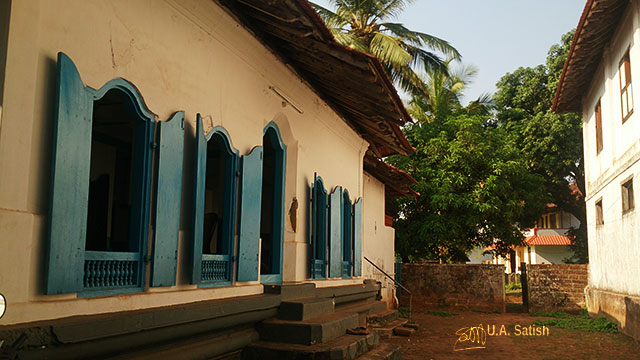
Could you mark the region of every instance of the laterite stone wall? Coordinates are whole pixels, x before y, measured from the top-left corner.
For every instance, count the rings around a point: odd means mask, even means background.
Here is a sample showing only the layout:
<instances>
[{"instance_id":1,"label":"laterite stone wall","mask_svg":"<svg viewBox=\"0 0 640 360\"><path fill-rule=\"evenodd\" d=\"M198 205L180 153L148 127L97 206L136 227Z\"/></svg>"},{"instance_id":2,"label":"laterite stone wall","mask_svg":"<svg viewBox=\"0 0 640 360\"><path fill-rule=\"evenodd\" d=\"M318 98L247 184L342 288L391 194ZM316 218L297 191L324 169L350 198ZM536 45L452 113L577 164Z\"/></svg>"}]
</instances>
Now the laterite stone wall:
<instances>
[{"instance_id":1,"label":"laterite stone wall","mask_svg":"<svg viewBox=\"0 0 640 360\"><path fill-rule=\"evenodd\" d=\"M585 304L585 294L584 290L588 283L588 265L584 264L540 264L538 265L527 265L527 274L529 305L529 312L548 311L579 311Z\"/></svg>"},{"instance_id":2,"label":"laterite stone wall","mask_svg":"<svg viewBox=\"0 0 640 360\"><path fill-rule=\"evenodd\" d=\"M470 264L402 264L401 283L413 293L413 309L420 309L446 308L475 309L505 312L504 265ZM397 290L401 305L409 306L409 296L403 291Z\"/></svg>"}]
</instances>

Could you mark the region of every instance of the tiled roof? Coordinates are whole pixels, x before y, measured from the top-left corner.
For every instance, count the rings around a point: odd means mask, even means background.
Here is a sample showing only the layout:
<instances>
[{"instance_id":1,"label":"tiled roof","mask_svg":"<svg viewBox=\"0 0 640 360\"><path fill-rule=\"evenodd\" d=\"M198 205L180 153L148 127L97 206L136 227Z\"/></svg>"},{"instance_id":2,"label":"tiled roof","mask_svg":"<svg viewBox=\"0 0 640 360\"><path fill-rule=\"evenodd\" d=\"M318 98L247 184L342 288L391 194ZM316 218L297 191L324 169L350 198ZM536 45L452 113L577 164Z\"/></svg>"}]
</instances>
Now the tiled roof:
<instances>
[{"instance_id":1,"label":"tiled roof","mask_svg":"<svg viewBox=\"0 0 640 360\"><path fill-rule=\"evenodd\" d=\"M383 66L375 56L349 48L337 43L331 32L311 6L307 0L285 0L275 1L253 0L218 0L221 4L299 75L305 81L309 84L324 101L346 120L347 124L372 145L372 150L380 157L396 154L408 155L414 151L399 127L406 123L412 121Z\"/></svg>"},{"instance_id":2,"label":"tiled roof","mask_svg":"<svg viewBox=\"0 0 640 360\"><path fill-rule=\"evenodd\" d=\"M631 1L625 0L588 0L578 24L563 70L557 89L553 104L553 111L558 113L569 112L582 112L581 101L602 58L603 50L611 38L625 9Z\"/></svg>"},{"instance_id":3,"label":"tiled roof","mask_svg":"<svg viewBox=\"0 0 640 360\"><path fill-rule=\"evenodd\" d=\"M526 238L525 243L529 245L571 245L571 241L568 236L560 235L534 235Z\"/></svg>"},{"instance_id":4,"label":"tiled roof","mask_svg":"<svg viewBox=\"0 0 640 360\"><path fill-rule=\"evenodd\" d=\"M363 165L363 169L367 172L372 175L385 184L385 195L388 197L414 197L419 195L419 193L412 189L412 185L417 184L416 180L404 171L384 162L384 161L380 159L369 149L364 156Z\"/></svg>"}]
</instances>

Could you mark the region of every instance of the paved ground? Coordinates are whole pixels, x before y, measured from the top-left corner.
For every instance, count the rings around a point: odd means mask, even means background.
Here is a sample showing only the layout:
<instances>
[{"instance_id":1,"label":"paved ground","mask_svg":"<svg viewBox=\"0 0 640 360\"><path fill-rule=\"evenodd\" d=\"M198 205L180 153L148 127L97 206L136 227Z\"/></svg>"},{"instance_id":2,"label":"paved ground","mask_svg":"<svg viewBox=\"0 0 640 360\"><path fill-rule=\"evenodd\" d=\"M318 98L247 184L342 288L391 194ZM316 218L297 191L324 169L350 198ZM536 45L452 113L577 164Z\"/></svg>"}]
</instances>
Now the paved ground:
<instances>
[{"instance_id":1,"label":"paved ground","mask_svg":"<svg viewBox=\"0 0 640 360\"><path fill-rule=\"evenodd\" d=\"M544 333L544 329L539 326L528 328L535 320L544 318L531 316L521 313L510 313L502 314L447 310L458 314L454 316L443 317L430 314L425 311L414 312L413 319L421 328L409 338L403 337L394 337L384 341L402 346L403 359L550 359L640 359L640 343L619 333L613 334L561 329L554 327L548 327L548 333ZM504 332L500 332L504 324Z\"/></svg>"}]
</instances>

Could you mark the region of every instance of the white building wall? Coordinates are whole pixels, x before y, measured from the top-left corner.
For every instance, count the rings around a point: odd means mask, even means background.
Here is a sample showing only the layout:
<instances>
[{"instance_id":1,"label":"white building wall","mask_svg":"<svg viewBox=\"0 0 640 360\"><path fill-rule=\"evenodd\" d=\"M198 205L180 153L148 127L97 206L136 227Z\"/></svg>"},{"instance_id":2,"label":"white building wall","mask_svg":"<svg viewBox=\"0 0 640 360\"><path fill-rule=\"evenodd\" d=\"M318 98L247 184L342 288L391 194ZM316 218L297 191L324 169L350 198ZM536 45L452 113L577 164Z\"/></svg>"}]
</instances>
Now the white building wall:
<instances>
[{"instance_id":1,"label":"white building wall","mask_svg":"<svg viewBox=\"0 0 640 360\"><path fill-rule=\"evenodd\" d=\"M395 277L395 266L394 247L395 229L385 225L385 204L384 189L385 185L371 175L364 173L364 207L363 211L364 215L363 248L363 256L366 257L391 276ZM363 277L370 279L374 279L381 282L382 286L382 297L386 301L393 299L394 293L394 283L371 265L363 257Z\"/></svg>"},{"instance_id":2,"label":"white building wall","mask_svg":"<svg viewBox=\"0 0 640 360\"><path fill-rule=\"evenodd\" d=\"M220 7L210 0L114 1L32 0L12 2L0 136L0 290L7 298L9 310L0 323L5 324L170 305L210 299L261 293L263 288L257 281L231 287L202 289L188 283L187 267L190 231L190 188L194 124L197 113L202 113L206 126L222 125L229 132L234 147L243 155L262 142L263 127L271 121L277 122L288 150L285 199L284 282L309 280L307 212L308 190L315 172L323 177L329 191L339 184L349 190L353 200L363 195L362 159L368 145L294 73ZM77 298L76 294L44 296L43 288L51 151L51 134L55 96L55 59L58 51L63 51L73 59L86 85L97 88L113 78L122 77L136 85L149 108L162 122L181 109L186 113L185 174L183 181L183 210L178 253L178 285L170 287L148 289L141 293L94 298ZM393 269L393 230L384 227L384 187L371 179L365 200L365 228L374 223L374 237L369 241L365 231L365 253L381 261L385 269ZM299 113L272 92L270 86L276 86L304 111ZM363 281L355 280L323 281L322 286ZM298 204L292 220L288 213L295 198Z\"/></svg>"},{"instance_id":3,"label":"white building wall","mask_svg":"<svg viewBox=\"0 0 640 360\"><path fill-rule=\"evenodd\" d=\"M640 127L640 34L638 5L635 1L627 9L609 45L604 52L601 64L594 76L587 95L583 98L584 144L586 180L586 200L589 243L590 275L589 283L591 287L603 290L640 296L640 267L637 262L640 257L640 198L636 195L634 210L623 215L621 201L621 184L632 176L636 194L640 191ZM622 117L618 65L628 48L630 52L631 72L634 105L634 113L622 124ZM594 109L599 98L602 106L603 151L596 155L595 117ZM595 203L602 198L604 224L597 226L595 216Z\"/></svg>"}]
</instances>

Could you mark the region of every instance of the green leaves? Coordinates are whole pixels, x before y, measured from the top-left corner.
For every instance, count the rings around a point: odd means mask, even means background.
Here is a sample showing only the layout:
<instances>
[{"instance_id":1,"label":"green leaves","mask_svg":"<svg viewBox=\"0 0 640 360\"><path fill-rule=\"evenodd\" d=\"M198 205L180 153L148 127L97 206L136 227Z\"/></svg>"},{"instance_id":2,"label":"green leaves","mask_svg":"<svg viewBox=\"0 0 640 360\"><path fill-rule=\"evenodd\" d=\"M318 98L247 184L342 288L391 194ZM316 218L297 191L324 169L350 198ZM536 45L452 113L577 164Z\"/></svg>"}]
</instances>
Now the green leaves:
<instances>
[{"instance_id":1,"label":"green leaves","mask_svg":"<svg viewBox=\"0 0 640 360\"><path fill-rule=\"evenodd\" d=\"M528 172L521 151L509 141L502 128L487 125L490 118L486 116L470 116L461 114L407 127L406 133L417 153L407 158L393 157L388 160L408 172L420 183L415 185L420 197L398 200L400 210L396 222L397 251L407 260L422 257L454 261L467 251L477 246L489 246L497 237L509 244L519 244L522 239L518 224L531 224L537 216L526 211L526 207L537 207L538 211L542 209L547 199L540 191L543 181L542 177Z\"/></svg>"},{"instance_id":2,"label":"green leaves","mask_svg":"<svg viewBox=\"0 0 640 360\"><path fill-rule=\"evenodd\" d=\"M582 124L581 115L573 113L560 115L551 113L552 102L573 35L573 31L562 36L562 42L551 47L545 64L530 68L521 68L502 77L497 85L498 90L494 96L498 111L497 116L499 126L505 129L512 142L516 144L526 156L525 161L528 171L540 175L544 180L544 192L551 195L550 201L556 204L561 209L572 213L581 223L581 227L572 233L577 240L574 249L576 255L572 261L587 262L586 235L586 213L583 196L584 182Z\"/></svg>"},{"instance_id":3,"label":"green leaves","mask_svg":"<svg viewBox=\"0 0 640 360\"><path fill-rule=\"evenodd\" d=\"M374 55L380 59L392 80L401 88L409 93L419 95L425 93L425 88L419 76L415 73L414 68L438 69L446 72L446 68L440 56L427 49L431 49L453 59L460 59L460 53L447 42L431 35L410 30L401 24L385 21L394 18L412 1L402 0L335 0L330 2L335 7L335 12L313 3L312 5L333 33L336 41L341 44Z\"/></svg>"}]
</instances>

